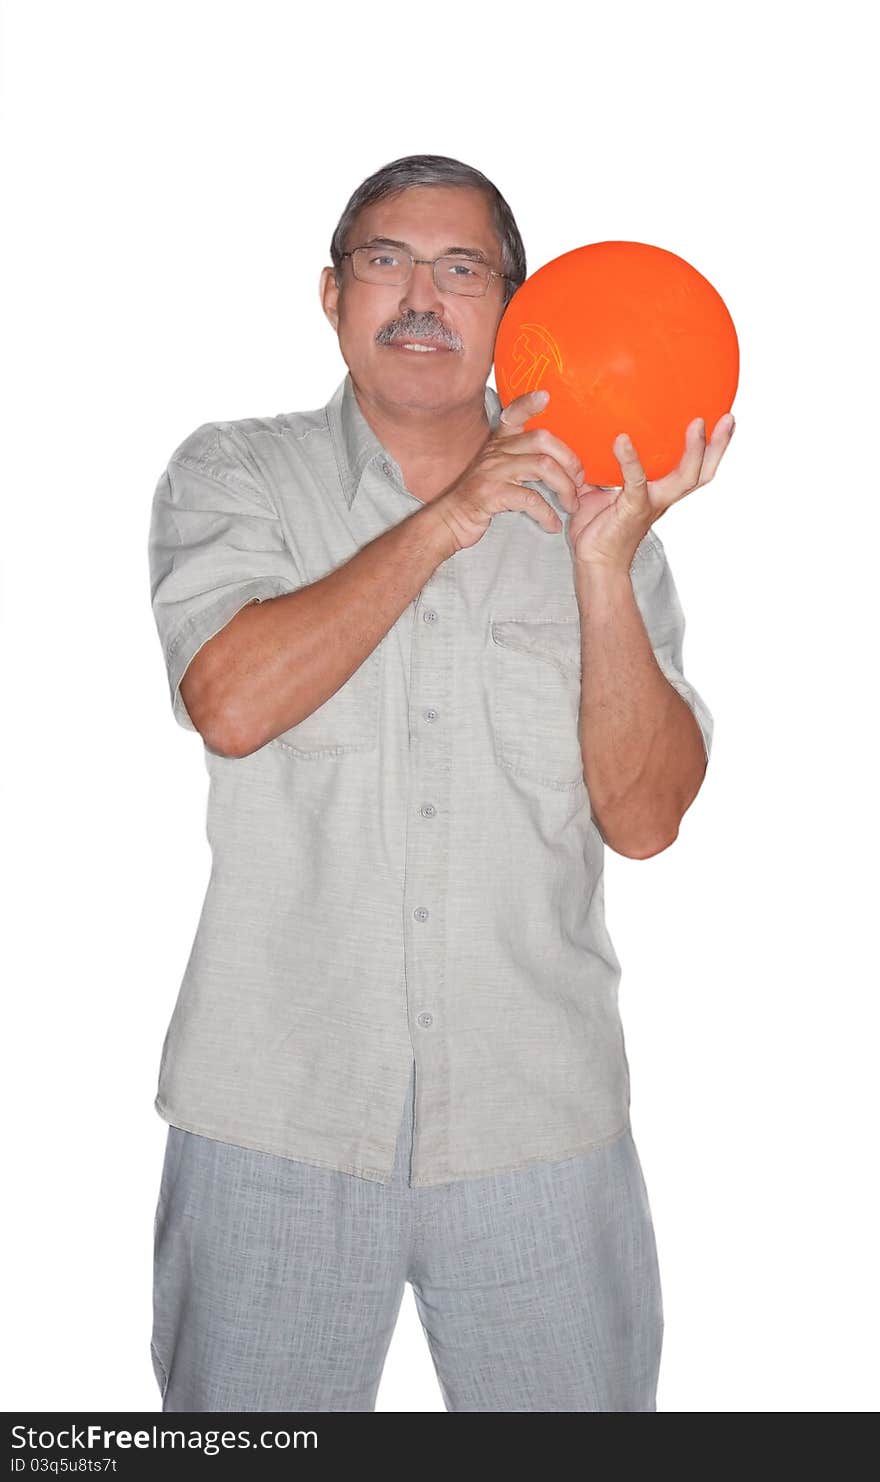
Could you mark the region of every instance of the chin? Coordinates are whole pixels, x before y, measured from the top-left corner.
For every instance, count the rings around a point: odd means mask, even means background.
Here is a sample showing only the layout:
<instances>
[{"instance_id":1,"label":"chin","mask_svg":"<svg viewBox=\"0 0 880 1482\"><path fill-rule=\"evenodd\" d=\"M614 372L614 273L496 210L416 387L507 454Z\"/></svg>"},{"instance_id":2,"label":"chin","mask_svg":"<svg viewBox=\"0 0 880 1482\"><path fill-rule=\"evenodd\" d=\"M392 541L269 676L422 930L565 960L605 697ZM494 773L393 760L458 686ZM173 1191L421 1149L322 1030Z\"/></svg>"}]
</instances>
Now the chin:
<instances>
[{"instance_id":1,"label":"chin","mask_svg":"<svg viewBox=\"0 0 880 1482\"><path fill-rule=\"evenodd\" d=\"M416 363L433 357L413 352L397 351L377 343L366 358L348 362L353 380L367 392L403 406L430 408L440 410L482 398L486 379L485 375L478 383L474 378L474 366L464 366L464 356L459 352L438 352L445 364L428 366Z\"/></svg>"}]
</instances>

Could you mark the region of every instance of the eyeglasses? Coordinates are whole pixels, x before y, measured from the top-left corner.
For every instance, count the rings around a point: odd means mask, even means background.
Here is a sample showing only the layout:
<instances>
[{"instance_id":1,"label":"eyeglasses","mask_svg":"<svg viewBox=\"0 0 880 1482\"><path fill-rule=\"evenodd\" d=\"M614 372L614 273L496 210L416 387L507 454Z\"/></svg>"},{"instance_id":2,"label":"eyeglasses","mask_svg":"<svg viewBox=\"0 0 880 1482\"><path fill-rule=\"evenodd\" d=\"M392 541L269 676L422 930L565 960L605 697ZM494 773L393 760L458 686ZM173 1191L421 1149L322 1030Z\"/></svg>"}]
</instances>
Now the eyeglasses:
<instances>
[{"instance_id":1,"label":"eyeglasses","mask_svg":"<svg viewBox=\"0 0 880 1482\"><path fill-rule=\"evenodd\" d=\"M486 263L458 256L446 256L431 260L418 259L405 249L366 245L341 254L342 258L351 257L354 275L361 281L399 287L408 282L417 263L432 266L434 283L438 290L472 296L485 295L493 276L511 281L507 276L492 269Z\"/></svg>"}]
</instances>

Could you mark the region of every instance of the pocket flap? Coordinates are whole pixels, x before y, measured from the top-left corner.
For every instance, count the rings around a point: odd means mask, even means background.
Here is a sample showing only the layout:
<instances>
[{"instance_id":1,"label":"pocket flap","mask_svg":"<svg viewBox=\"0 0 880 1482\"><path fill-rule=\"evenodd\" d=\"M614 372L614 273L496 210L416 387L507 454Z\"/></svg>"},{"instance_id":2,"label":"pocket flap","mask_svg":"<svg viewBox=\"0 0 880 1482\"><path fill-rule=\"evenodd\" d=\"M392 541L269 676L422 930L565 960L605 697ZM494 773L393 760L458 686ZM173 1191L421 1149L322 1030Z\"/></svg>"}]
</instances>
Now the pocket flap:
<instances>
[{"instance_id":1,"label":"pocket flap","mask_svg":"<svg viewBox=\"0 0 880 1482\"><path fill-rule=\"evenodd\" d=\"M493 641L501 646L528 653L553 664L564 673L573 672L579 675L581 668L579 616L548 619L504 619L492 620L491 627Z\"/></svg>"}]
</instances>

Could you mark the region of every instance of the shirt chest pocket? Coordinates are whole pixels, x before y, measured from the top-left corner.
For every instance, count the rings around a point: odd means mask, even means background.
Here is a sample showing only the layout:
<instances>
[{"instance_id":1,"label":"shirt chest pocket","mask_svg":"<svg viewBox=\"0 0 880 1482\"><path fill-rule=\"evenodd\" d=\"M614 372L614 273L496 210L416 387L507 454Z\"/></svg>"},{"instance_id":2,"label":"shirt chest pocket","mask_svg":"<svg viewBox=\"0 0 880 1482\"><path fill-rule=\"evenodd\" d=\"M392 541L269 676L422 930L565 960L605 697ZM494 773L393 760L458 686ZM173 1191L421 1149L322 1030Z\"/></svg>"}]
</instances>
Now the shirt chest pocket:
<instances>
[{"instance_id":1,"label":"shirt chest pocket","mask_svg":"<svg viewBox=\"0 0 880 1482\"><path fill-rule=\"evenodd\" d=\"M383 647L380 643L349 679L331 697L297 725L279 734L271 744L281 749L294 761L338 757L351 753L373 751L378 743L380 681Z\"/></svg>"},{"instance_id":2,"label":"shirt chest pocket","mask_svg":"<svg viewBox=\"0 0 880 1482\"><path fill-rule=\"evenodd\" d=\"M560 790L584 784L579 732L581 680L580 623L578 613L572 616L539 618L495 618L491 620L490 674L492 719L495 755L498 765L541 785Z\"/></svg>"}]
</instances>

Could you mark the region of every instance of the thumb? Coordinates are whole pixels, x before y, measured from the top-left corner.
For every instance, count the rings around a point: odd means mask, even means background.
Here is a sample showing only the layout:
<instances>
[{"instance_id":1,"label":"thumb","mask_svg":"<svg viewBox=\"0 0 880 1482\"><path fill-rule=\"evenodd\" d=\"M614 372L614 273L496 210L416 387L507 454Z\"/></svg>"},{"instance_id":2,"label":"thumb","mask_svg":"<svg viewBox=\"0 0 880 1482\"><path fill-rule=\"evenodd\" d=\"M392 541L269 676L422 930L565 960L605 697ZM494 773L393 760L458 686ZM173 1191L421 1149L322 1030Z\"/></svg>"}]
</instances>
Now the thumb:
<instances>
[{"instance_id":1,"label":"thumb","mask_svg":"<svg viewBox=\"0 0 880 1482\"><path fill-rule=\"evenodd\" d=\"M499 418L499 429L507 432L520 430L528 419L545 409L551 395L545 388L525 393L511 401L502 411Z\"/></svg>"}]
</instances>

